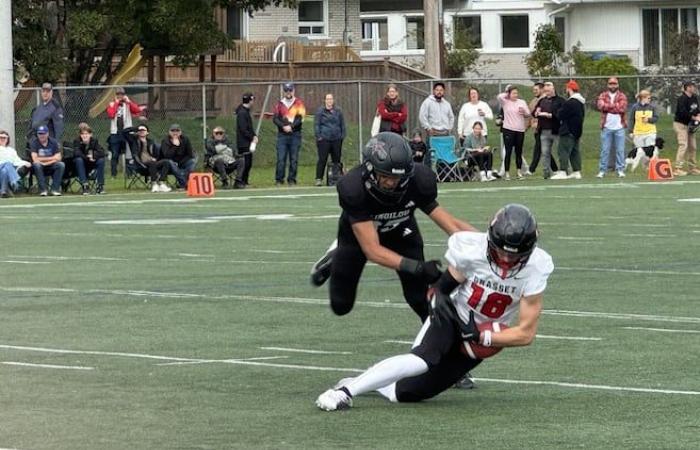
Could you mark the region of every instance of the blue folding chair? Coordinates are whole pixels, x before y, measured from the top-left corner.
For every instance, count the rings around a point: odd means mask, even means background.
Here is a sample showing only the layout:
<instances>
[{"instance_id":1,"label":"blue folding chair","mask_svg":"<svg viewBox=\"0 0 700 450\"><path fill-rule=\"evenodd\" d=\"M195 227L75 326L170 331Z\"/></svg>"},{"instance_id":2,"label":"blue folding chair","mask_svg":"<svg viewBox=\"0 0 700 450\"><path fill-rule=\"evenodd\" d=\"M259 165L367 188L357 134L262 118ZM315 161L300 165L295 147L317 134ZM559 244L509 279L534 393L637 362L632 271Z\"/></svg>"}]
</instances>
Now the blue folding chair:
<instances>
[{"instance_id":1,"label":"blue folding chair","mask_svg":"<svg viewBox=\"0 0 700 450\"><path fill-rule=\"evenodd\" d=\"M464 163L465 159L463 155L460 156L455 152L456 146L455 136L434 136L429 139L431 156L434 165L434 169L438 182L453 181L465 181ZM457 151L461 154L461 149Z\"/></svg>"}]
</instances>

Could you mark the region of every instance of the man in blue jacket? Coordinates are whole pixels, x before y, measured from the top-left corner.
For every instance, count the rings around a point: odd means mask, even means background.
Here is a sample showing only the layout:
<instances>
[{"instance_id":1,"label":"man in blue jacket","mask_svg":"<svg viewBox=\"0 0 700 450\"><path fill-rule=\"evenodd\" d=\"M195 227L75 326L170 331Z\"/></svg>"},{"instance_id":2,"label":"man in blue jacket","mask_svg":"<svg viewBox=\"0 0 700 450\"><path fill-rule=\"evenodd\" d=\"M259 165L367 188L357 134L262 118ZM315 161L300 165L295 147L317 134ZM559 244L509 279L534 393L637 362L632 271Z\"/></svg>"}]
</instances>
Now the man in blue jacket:
<instances>
[{"instance_id":1,"label":"man in blue jacket","mask_svg":"<svg viewBox=\"0 0 700 450\"><path fill-rule=\"evenodd\" d=\"M322 186L325 169L329 153L335 171L338 171L341 158L342 142L346 134L346 128L342 111L335 107L333 95L329 93L325 95L325 104L316 111L314 118L314 123L315 135L318 152L318 159L316 167L316 175L315 186Z\"/></svg>"},{"instance_id":2,"label":"man in blue jacket","mask_svg":"<svg viewBox=\"0 0 700 450\"><path fill-rule=\"evenodd\" d=\"M64 111L62 106L58 100L53 97L53 88L51 83L43 83L41 91L41 103L32 110L31 115L30 129L28 131L27 136L28 142L37 136L37 129L41 126L46 126L50 137L60 142L64 129Z\"/></svg>"}]
</instances>

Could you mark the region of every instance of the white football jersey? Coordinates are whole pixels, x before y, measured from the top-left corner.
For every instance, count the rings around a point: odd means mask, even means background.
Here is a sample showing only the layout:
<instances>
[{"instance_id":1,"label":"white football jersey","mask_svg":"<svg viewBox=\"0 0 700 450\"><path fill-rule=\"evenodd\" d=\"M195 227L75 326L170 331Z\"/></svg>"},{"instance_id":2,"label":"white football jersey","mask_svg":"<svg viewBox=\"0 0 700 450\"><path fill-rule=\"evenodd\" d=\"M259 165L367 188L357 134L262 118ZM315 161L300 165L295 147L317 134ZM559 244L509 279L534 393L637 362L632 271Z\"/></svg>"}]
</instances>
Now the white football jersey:
<instances>
[{"instance_id":1,"label":"white football jersey","mask_svg":"<svg viewBox=\"0 0 700 450\"><path fill-rule=\"evenodd\" d=\"M450 265L456 269L466 280L452 293L451 298L461 319L466 323L469 318L469 311L474 310L475 321L479 323L493 321L504 323L510 325L518 311L520 298L539 294L545 290L548 278L554 268L551 256L541 248L535 248L528 261L515 277L502 279L492 271L487 255L488 245L486 233L468 232L457 232L448 239L448 249L445 256Z\"/></svg>"}]
</instances>

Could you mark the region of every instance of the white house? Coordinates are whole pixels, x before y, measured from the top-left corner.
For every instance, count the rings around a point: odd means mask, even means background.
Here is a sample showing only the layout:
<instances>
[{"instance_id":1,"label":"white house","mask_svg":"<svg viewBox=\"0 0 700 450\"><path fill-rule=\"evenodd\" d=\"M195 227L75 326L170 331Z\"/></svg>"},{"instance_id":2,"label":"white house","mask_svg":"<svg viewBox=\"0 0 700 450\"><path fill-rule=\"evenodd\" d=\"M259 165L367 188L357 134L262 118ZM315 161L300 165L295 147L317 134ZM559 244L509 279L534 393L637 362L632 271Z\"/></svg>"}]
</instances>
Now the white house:
<instances>
[{"instance_id":1,"label":"white house","mask_svg":"<svg viewBox=\"0 0 700 450\"><path fill-rule=\"evenodd\" d=\"M498 60L498 64L484 67L483 73L503 77L526 77L527 72L522 60L525 55L532 50L535 31L540 24L552 23L562 36L567 49L580 42L582 51L628 55L637 67L668 64L669 56L669 35L685 30L697 32L700 12L700 0L520 0L443 0L443 20L446 42L451 43L454 26L469 28L483 59ZM421 65L423 53L423 0L360 0L360 15L362 34L362 58L369 59L390 57L409 64Z\"/></svg>"}]
</instances>

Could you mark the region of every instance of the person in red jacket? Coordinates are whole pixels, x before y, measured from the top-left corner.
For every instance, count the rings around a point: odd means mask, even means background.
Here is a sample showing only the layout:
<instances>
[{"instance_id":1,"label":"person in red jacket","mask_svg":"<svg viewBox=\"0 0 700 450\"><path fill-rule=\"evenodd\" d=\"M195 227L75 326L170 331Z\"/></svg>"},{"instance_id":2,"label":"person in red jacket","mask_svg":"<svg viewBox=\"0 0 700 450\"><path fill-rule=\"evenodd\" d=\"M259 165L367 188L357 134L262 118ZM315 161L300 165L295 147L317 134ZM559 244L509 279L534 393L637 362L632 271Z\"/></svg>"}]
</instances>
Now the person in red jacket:
<instances>
[{"instance_id":1,"label":"person in red jacket","mask_svg":"<svg viewBox=\"0 0 700 450\"><path fill-rule=\"evenodd\" d=\"M609 154L612 146L615 152L615 169L619 178L625 177L625 153L624 149L625 145L625 134L627 126L626 118L628 103L627 97L623 92L619 90L619 83L617 77L611 77L608 81L608 89L600 93L596 101L597 108L601 113L601 119L600 123L601 131L601 148L598 178L603 178L607 172L608 166Z\"/></svg>"},{"instance_id":2,"label":"person in red jacket","mask_svg":"<svg viewBox=\"0 0 700 450\"><path fill-rule=\"evenodd\" d=\"M132 127L132 119L133 115L140 116L142 109L137 103L131 101L125 93L124 88L118 87L115 91L115 99L108 104L106 112L111 121L110 124L110 135L108 139L108 143L111 156L111 173L112 177L116 177L119 160L119 156L125 152L126 141L124 139L122 133L124 129Z\"/></svg>"},{"instance_id":3,"label":"person in red jacket","mask_svg":"<svg viewBox=\"0 0 700 450\"><path fill-rule=\"evenodd\" d=\"M377 104L377 114L381 119L379 132L389 131L403 135L406 130L406 123L408 116L408 109L406 105L399 97L399 93L395 84L389 84L385 96Z\"/></svg>"}]
</instances>

